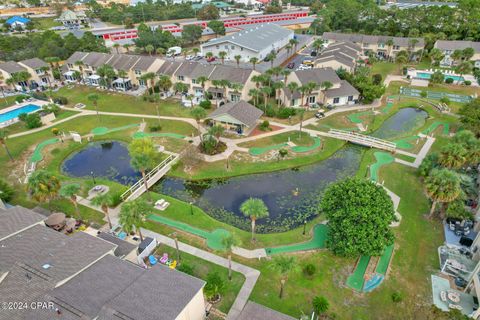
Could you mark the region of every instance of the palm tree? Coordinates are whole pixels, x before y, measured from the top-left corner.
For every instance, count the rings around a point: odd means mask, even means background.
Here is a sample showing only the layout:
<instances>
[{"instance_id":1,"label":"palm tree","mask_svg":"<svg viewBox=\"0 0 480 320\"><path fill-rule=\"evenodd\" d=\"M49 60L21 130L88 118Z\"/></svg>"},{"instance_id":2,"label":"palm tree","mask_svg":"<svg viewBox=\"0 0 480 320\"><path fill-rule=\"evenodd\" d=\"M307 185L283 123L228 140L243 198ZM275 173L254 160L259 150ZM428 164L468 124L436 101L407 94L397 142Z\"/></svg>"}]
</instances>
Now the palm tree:
<instances>
[{"instance_id":1,"label":"palm tree","mask_svg":"<svg viewBox=\"0 0 480 320\"><path fill-rule=\"evenodd\" d=\"M99 122L100 122L100 119L98 107L98 101L100 97L97 93L90 93L89 95L88 93L87 99L92 102L96 110L97 117Z\"/></svg>"},{"instance_id":2,"label":"palm tree","mask_svg":"<svg viewBox=\"0 0 480 320\"><path fill-rule=\"evenodd\" d=\"M123 45L123 47L127 52L128 53L129 53L130 47L131 45L127 43Z\"/></svg>"},{"instance_id":3,"label":"palm tree","mask_svg":"<svg viewBox=\"0 0 480 320\"><path fill-rule=\"evenodd\" d=\"M7 130L0 130L0 144L5 148L6 152L12 162L13 160L13 158L10 152L8 147L7 146L6 142L8 135L8 134Z\"/></svg>"},{"instance_id":4,"label":"palm tree","mask_svg":"<svg viewBox=\"0 0 480 320\"><path fill-rule=\"evenodd\" d=\"M166 95L168 91L172 86L172 84L171 77L167 75L160 75L159 79L157 83L158 86L165 94Z\"/></svg>"},{"instance_id":5,"label":"palm tree","mask_svg":"<svg viewBox=\"0 0 480 320\"><path fill-rule=\"evenodd\" d=\"M84 68L83 70L84 65L83 61L79 60L75 61L74 65L78 66L79 70L81 74L81 80L83 80L83 72Z\"/></svg>"},{"instance_id":6,"label":"palm tree","mask_svg":"<svg viewBox=\"0 0 480 320\"><path fill-rule=\"evenodd\" d=\"M287 51L287 56L291 55L290 54L291 48L292 50L292 45L291 44L287 44L285 47Z\"/></svg>"},{"instance_id":7,"label":"palm tree","mask_svg":"<svg viewBox=\"0 0 480 320\"><path fill-rule=\"evenodd\" d=\"M197 78L196 81L198 83L201 85L204 97L204 99L207 99L206 91L205 89L205 85L208 80L209 79L205 76L201 76Z\"/></svg>"},{"instance_id":8,"label":"palm tree","mask_svg":"<svg viewBox=\"0 0 480 320\"><path fill-rule=\"evenodd\" d=\"M457 199L462 192L460 184L460 179L456 173L447 169L433 169L429 176L425 180L425 187L427 195L431 198L432 202L432 206L428 218L433 217L437 203L447 203Z\"/></svg>"},{"instance_id":9,"label":"palm tree","mask_svg":"<svg viewBox=\"0 0 480 320\"><path fill-rule=\"evenodd\" d=\"M214 136L216 139L216 145L218 146L219 141L220 143L220 138L222 134L223 134L225 130L223 126L219 125L215 125L211 127L210 128L208 131L209 135Z\"/></svg>"},{"instance_id":10,"label":"palm tree","mask_svg":"<svg viewBox=\"0 0 480 320\"><path fill-rule=\"evenodd\" d=\"M224 63L224 61L226 57L228 54L228 53L224 51L220 51L218 54L220 59L221 59L223 65Z\"/></svg>"},{"instance_id":11,"label":"palm tree","mask_svg":"<svg viewBox=\"0 0 480 320\"><path fill-rule=\"evenodd\" d=\"M303 85L299 87L298 86L298 90L301 94L301 106L304 106L304 98L307 93L309 89L307 86Z\"/></svg>"},{"instance_id":12,"label":"palm tree","mask_svg":"<svg viewBox=\"0 0 480 320\"><path fill-rule=\"evenodd\" d=\"M317 39L313 42L312 46L317 52L322 48L323 44L323 40L321 39Z\"/></svg>"},{"instance_id":13,"label":"palm tree","mask_svg":"<svg viewBox=\"0 0 480 320\"><path fill-rule=\"evenodd\" d=\"M284 84L287 85L288 79L288 77L291 73L291 71L287 69L281 69L280 74L284 76Z\"/></svg>"},{"instance_id":14,"label":"palm tree","mask_svg":"<svg viewBox=\"0 0 480 320\"><path fill-rule=\"evenodd\" d=\"M80 190L81 188L79 184L73 183L75 184L70 184L62 185L59 191L60 196L67 198L71 201L74 206L76 215L79 219L81 218L78 207L77 197L76 195Z\"/></svg>"},{"instance_id":15,"label":"palm tree","mask_svg":"<svg viewBox=\"0 0 480 320\"><path fill-rule=\"evenodd\" d=\"M254 102L255 106L258 106L258 96L260 95L260 91L258 89L254 88L250 89L248 94L250 94L248 95L254 98Z\"/></svg>"},{"instance_id":16,"label":"palm tree","mask_svg":"<svg viewBox=\"0 0 480 320\"><path fill-rule=\"evenodd\" d=\"M50 68L49 66L42 66L39 70L43 72L47 79L48 85L50 87L51 87L50 74L47 72L51 69Z\"/></svg>"},{"instance_id":17,"label":"palm tree","mask_svg":"<svg viewBox=\"0 0 480 320\"><path fill-rule=\"evenodd\" d=\"M155 49L153 45L149 44L145 46L145 51L151 56Z\"/></svg>"},{"instance_id":18,"label":"palm tree","mask_svg":"<svg viewBox=\"0 0 480 320\"><path fill-rule=\"evenodd\" d=\"M27 188L32 197L37 201L42 202L48 202L50 208L51 200L57 197L60 187L60 183L57 177L50 172L45 170L39 170L32 173L28 180Z\"/></svg>"},{"instance_id":19,"label":"palm tree","mask_svg":"<svg viewBox=\"0 0 480 320\"><path fill-rule=\"evenodd\" d=\"M292 256L281 255L273 258L272 263L270 267L274 270L280 274L281 279L281 283L279 297L281 299L283 298L284 288L286 282L288 278L289 273L296 270L298 267L297 263L296 258Z\"/></svg>"},{"instance_id":20,"label":"palm tree","mask_svg":"<svg viewBox=\"0 0 480 320\"><path fill-rule=\"evenodd\" d=\"M167 50L161 47L157 47L159 48L156 48L155 52L158 56L163 57L161 56L165 55L166 51Z\"/></svg>"},{"instance_id":21,"label":"palm tree","mask_svg":"<svg viewBox=\"0 0 480 320\"><path fill-rule=\"evenodd\" d=\"M318 86L317 83L313 82L314 81L309 81L305 86L304 84L305 89L305 93L307 97L307 99ZM307 101L305 104L305 106L308 106L308 98Z\"/></svg>"},{"instance_id":22,"label":"palm tree","mask_svg":"<svg viewBox=\"0 0 480 320\"><path fill-rule=\"evenodd\" d=\"M14 74L13 73L13 78L14 78L16 82L21 84L23 90L25 90L25 83L28 87L28 80L32 77L30 73L27 71L21 71Z\"/></svg>"},{"instance_id":23,"label":"palm tree","mask_svg":"<svg viewBox=\"0 0 480 320\"><path fill-rule=\"evenodd\" d=\"M144 185L146 191L149 199L151 202L151 196L148 190L148 185L146 175L146 171L154 168L155 164L155 158L156 154L155 147L153 141L149 138L143 138L141 139L135 139L128 145L129 154L131 158L130 163L132 167L136 170L141 172Z\"/></svg>"},{"instance_id":24,"label":"palm tree","mask_svg":"<svg viewBox=\"0 0 480 320\"><path fill-rule=\"evenodd\" d=\"M196 120L200 137L203 135L201 135L200 120L206 117L207 115L207 114L204 108L200 107L194 107L190 112L193 118Z\"/></svg>"},{"instance_id":25,"label":"palm tree","mask_svg":"<svg viewBox=\"0 0 480 320\"><path fill-rule=\"evenodd\" d=\"M1 74L0 73L0 89L2 93L2 95L5 101L5 104L8 104L8 100L7 99L4 91L4 87L1 84L2 84L4 80L4 76Z\"/></svg>"},{"instance_id":26,"label":"palm tree","mask_svg":"<svg viewBox=\"0 0 480 320\"><path fill-rule=\"evenodd\" d=\"M100 76L102 80L101 79L102 85L103 85L109 88L111 88L111 83L114 78L116 74L114 70L110 65L104 64L98 68L96 72L98 76Z\"/></svg>"},{"instance_id":27,"label":"palm tree","mask_svg":"<svg viewBox=\"0 0 480 320\"><path fill-rule=\"evenodd\" d=\"M193 52L195 57L197 57L197 56L200 51L200 49L196 47L194 47L193 49L192 47L192 52Z\"/></svg>"},{"instance_id":28,"label":"palm tree","mask_svg":"<svg viewBox=\"0 0 480 320\"><path fill-rule=\"evenodd\" d=\"M209 59L213 57L213 53L211 52L207 52L205 55L206 58Z\"/></svg>"},{"instance_id":29,"label":"palm tree","mask_svg":"<svg viewBox=\"0 0 480 320\"><path fill-rule=\"evenodd\" d=\"M297 49L297 46L299 42L297 39L294 38L289 40L289 44L293 46L296 53Z\"/></svg>"},{"instance_id":30,"label":"palm tree","mask_svg":"<svg viewBox=\"0 0 480 320\"><path fill-rule=\"evenodd\" d=\"M387 57L390 61L391 52L394 44L394 40L391 38L387 39L387 40L385 44L386 44L388 48L388 52Z\"/></svg>"},{"instance_id":31,"label":"palm tree","mask_svg":"<svg viewBox=\"0 0 480 320\"><path fill-rule=\"evenodd\" d=\"M60 76L60 79L58 80L62 80L62 75L59 69L59 62L62 60L58 57L54 56L50 57L46 57L45 56L44 61L50 64L51 70L56 70Z\"/></svg>"},{"instance_id":32,"label":"palm tree","mask_svg":"<svg viewBox=\"0 0 480 320\"><path fill-rule=\"evenodd\" d=\"M109 207L112 207L114 204L114 200L112 196L108 193L104 193L98 195L91 200L92 205L101 207L101 208L105 215L107 219L109 226L109 228L112 228L112 223L109 214Z\"/></svg>"},{"instance_id":33,"label":"palm tree","mask_svg":"<svg viewBox=\"0 0 480 320\"><path fill-rule=\"evenodd\" d=\"M240 210L245 216L250 218L251 220L252 241L255 241L255 228L256 220L269 216L269 212L267 207L262 199L256 198L250 198L243 202L240 207Z\"/></svg>"},{"instance_id":34,"label":"palm tree","mask_svg":"<svg viewBox=\"0 0 480 320\"><path fill-rule=\"evenodd\" d=\"M252 65L254 71L255 69L256 64L259 62L259 59L255 57L251 57L249 61Z\"/></svg>"},{"instance_id":35,"label":"palm tree","mask_svg":"<svg viewBox=\"0 0 480 320\"><path fill-rule=\"evenodd\" d=\"M275 98L277 102L277 108L279 108L281 99L280 100L281 90L285 86L284 83L281 81L277 81L272 84L272 89L274 90L275 94Z\"/></svg>"},{"instance_id":36,"label":"palm tree","mask_svg":"<svg viewBox=\"0 0 480 320\"><path fill-rule=\"evenodd\" d=\"M189 51L187 48L182 48L181 53L183 54L184 58L185 60L188 55Z\"/></svg>"},{"instance_id":37,"label":"palm tree","mask_svg":"<svg viewBox=\"0 0 480 320\"><path fill-rule=\"evenodd\" d=\"M291 97L293 97L294 92L296 92L299 88L299 84L296 82L291 82L287 84L287 87L290 92Z\"/></svg>"},{"instance_id":38,"label":"palm tree","mask_svg":"<svg viewBox=\"0 0 480 320\"><path fill-rule=\"evenodd\" d=\"M232 264L232 254L233 248L239 245L240 243L238 239L235 235L231 234L227 234L229 235L223 237L221 241L222 244L228 254L229 269L228 274L228 279L232 281L232 268L231 270Z\"/></svg>"},{"instance_id":39,"label":"palm tree","mask_svg":"<svg viewBox=\"0 0 480 320\"><path fill-rule=\"evenodd\" d=\"M262 93L264 101L264 112L266 113L268 101L268 97L270 96L272 92L272 88L268 86L263 86L260 90L261 94Z\"/></svg>"},{"instance_id":40,"label":"palm tree","mask_svg":"<svg viewBox=\"0 0 480 320\"><path fill-rule=\"evenodd\" d=\"M121 207L119 217L119 222L125 232L130 233L136 231L139 235L142 242L143 240L143 236L140 228L142 224L145 220L150 207L146 201L141 198L137 198L136 200L130 201L125 202Z\"/></svg>"},{"instance_id":41,"label":"palm tree","mask_svg":"<svg viewBox=\"0 0 480 320\"><path fill-rule=\"evenodd\" d=\"M272 50L268 55L267 53L268 60L269 60L271 64L271 68L273 68L273 66L274 62L277 57L277 53L276 52Z\"/></svg>"},{"instance_id":42,"label":"palm tree","mask_svg":"<svg viewBox=\"0 0 480 320\"><path fill-rule=\"evenodd\" d=\"M113 46L113 48L115 48L117 54L119 54L119 50L120 44L118 43L114 43Z\"/></svg>"},{"instance_id":43,"label":"palm tree","mask_svg":"<svg viewBox=\"0 0 480 320\"><path fill-rule=\"evenodd\" d=\"M176 84L175 82L174 88L176 92L180 92L182 95L183 93L188 91L188 85L182 82L177 82Z\"/></svg>"},{"instance_id":44,"label":"palm tree","mask_svg":"<svg viewBox=\"0 0 480 320\"><path fill-rule=\"evenodd\" d=\"M229 80L223 79L221 80L219 80L218 85L223 88L223 98L225 101L226 102L228 101L227 92L227 88L231 86L231 82Z\"/></svg>"},{"instance_id":45,"label":"palm tree","mask_svg":"<svg viewBox=\"0 0 480 320\"><path fill-rule=\"evenodd\" d=\"M239 64L242 57L241 55L235 55L234 58L237 64L237 69L239 66Z\"/></svg>"},{"instance_id":46,"label":"palm tree","mask_svg":"<svg viewBox=\"0 0 480 320\"><path fill-rule=\"evenodd\" d=\"M151 94L150 90L153 85L154 80L155 82L155 78L156 76L154 72L149 72L144 74L139 78L144 81L148 92ZM151 82L151 87L150 87L149 86L149 82Z\"/></svg>"},{"instance_id":47,"label":"palm tree","mask_svg":"<svg viewBox=\"0 0 480 320\"><path fill-rule=\"evenodd\" d=\"M329 303L327 299L325 297L321 296L315 296L312 301L312 303L313 309L318 319L321 315L323 315L328 311L329 307Z\"/></svg>"},{"instance_id":48,"label":"palm tree","mask_svg":"<svg viewBox=\"0 0 480 320\"><path fill-rule=\"evenodd\" d=\"M460 144L454 143L450 143L441 148L439 159L439 163L443 166L447 168L454 169L458 169L462 167L466 163L467 159L467 150Z\"/></svg>"},{"instance_id":49,"label":"palm tree","mask_svg":"<svg viewBox=\"0 0 480 320\"><path fill-rule=\"evenodd\" d=\"M461 63L455 68L456 71L460 76L458 80L458 82L459 84L461 80L463 75L471 73L473 69L472 65L470 61L465 61Z\"/></svg>"}]
</instances>

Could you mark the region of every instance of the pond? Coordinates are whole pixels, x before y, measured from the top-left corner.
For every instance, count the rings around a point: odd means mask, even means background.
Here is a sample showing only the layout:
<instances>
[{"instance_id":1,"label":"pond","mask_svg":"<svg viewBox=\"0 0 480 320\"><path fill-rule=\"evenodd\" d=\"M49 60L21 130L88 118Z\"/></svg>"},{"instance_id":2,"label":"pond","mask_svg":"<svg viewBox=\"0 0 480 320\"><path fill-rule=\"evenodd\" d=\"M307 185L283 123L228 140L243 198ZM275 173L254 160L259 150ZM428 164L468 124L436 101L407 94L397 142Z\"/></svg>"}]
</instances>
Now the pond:
<instances>
[{"instance_id":1,"label":"pond","mask_svg":"<svg viewBox=\"0 0 480 320\"><path fill-rule=\"evenodd\" d=\"M77 177L91 178L91 172L96 177L100 177L109 179L125 185L133 184L142 176L130 166L130 158L126 145L117 141L111 141L109 142L97 142L89 143L85 148L78 152L73 154L65 160L62 166L62 172L70 176Z\"/></svg>"},{"instance_id":2,"label":"pond","mask_svg":"<svg viewBox=\"0 0 480 320\"><path fill-rule=\"evenodd\" d=\"M203 209L210 215L218 220L249 231L250 226L249 220L239 211L241 203L251 197L261 198L269 208L270 216L257 222L257 231L261 233L280 232L289 230L314 217L318 212L318 206L325 188L331 183L356 174L364 148L352 145L348 145L326 160L315 164L295 169L223 179L206 180L193 182L181 179L165 177L151 188L156 191L188 202L192 202ZM104 177L127 185L136 182L141 176L130 167L130 159L126 146L119 142L89 143L87 148L74 154L64 162L63 171L70 176L81 177L89 177L92 170L97 177ZM414 108L404 108L386 120L380 129L375 132L374 136L391 140L423 125L428 115L425 111Z\"/></svg>"}]
</instances>

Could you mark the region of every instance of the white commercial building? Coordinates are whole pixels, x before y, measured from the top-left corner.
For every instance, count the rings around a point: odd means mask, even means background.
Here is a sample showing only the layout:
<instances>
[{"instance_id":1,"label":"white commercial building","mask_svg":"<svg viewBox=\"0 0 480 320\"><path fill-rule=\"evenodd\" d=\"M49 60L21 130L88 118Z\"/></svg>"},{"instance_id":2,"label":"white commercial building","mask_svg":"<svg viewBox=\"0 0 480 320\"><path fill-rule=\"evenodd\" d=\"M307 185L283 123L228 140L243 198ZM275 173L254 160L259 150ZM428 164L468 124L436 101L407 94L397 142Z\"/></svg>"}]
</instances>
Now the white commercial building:
<instances>
[{"instance_id":1,"label":"white commercial building","mask_svg":"<svg viewBox=\"0 0 480 320\"><path fill-rule=\"evenodd\" d=\"M215 56L219 57L219 52L223 51L227 52L226 59L234 60L235 55L239 55L243 58L240 60L247 62L253 57L263 60L272 50L277 51L288 44L290 39L294 38L294 31L283 28L275 24L260 24L262 25L253 26L237 33L219 38L213 39L203 44L201 48L204 55L208 52L212 52Z\"/></svg>"}]
</instances>

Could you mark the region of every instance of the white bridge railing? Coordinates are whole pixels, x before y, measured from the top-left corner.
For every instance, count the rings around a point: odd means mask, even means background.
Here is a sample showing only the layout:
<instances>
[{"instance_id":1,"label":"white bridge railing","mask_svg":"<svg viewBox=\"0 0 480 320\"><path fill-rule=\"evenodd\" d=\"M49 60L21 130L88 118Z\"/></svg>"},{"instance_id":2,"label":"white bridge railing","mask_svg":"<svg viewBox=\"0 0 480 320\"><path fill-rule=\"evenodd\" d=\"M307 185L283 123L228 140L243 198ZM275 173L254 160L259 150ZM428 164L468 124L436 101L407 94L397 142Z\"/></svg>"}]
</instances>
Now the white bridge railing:
<instances>
[{"instance_id":1,"label":"white bridge railing","mask_svg":"<svg viewBox=\"0 0 480 320\"><path fill-rule=\"evenodd\" d=\"M396 143L392 142L378 138L353 132L346 131L334 129L330 129L328 133L332 136L332 137L367 146L385 150L394 152L396 149Z\"/></svg>"},{"instance_id":2,"label":"white bridge railing","mask_svg":"<svg viewBox=\"0 0 480 320\"><path fill-rule=\"evenodd\" d=\"M157 182L164 175L170 170L172 164L178 159L179 155L169 155L169 156L149 172L145 174L145 178L149 186ZM134 184L126 191L120 196L123 201L131 200L132 196L137 197L147 190L141 190L142 188L144 189L144 179L143 177Z\"/></svg>"}]
</instances>

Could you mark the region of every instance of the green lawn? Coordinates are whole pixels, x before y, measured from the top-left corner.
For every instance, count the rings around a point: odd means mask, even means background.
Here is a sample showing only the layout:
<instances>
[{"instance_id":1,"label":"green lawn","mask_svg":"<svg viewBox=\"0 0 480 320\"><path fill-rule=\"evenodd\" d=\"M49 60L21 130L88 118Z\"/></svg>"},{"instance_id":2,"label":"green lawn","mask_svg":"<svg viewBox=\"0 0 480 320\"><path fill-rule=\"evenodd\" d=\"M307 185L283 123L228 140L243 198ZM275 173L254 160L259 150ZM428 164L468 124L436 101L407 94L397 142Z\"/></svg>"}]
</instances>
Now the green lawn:
<instances>
[{"instance_id":1,"label":"green lawn","mask_svg":"<svg viewBox=\"0 0 480 320\"><path fill-rule=\"evenodd\" d=\"M385 79L387 75L391 74L392 75L399 75L401 72L402 65L397 63L380 61L375 63L371 66L371 71L369 72L373 75L374 74L381 74L383 80Z\"/></svg>"},{"instance_id":2,"label":"green lawn","mask_svg":"<svg viewBox=\"0 0 480 320\"><path fill-rule=\"evenodd\" d=\"M54 20L56 18L54 17L47 17L45 18L36 18L32 19L32 21L37 29L44 30L48 30L53 27L63 25L59 22Z\"/></svg>"},{"instance_id":3,"label":"green lawn","mask_svg":"<svg viewBox=\"0 0 480 320\"><path fill-rule=\"evenodd\" d=\"M99 96L98 105L99 111L111 112L130 113L156 115L156 105L159 105L159 115L164 116L190 117L190 109L181 106L178 102L171 100L163 100L158 103L154 103L143 100L143 97L135 97L124 94L105 91L100 91L89 87L77 85L73 87L64 87L59 90L56 95L59 96L63 96L68 98L68 106L72 107L78 103L82 103L86 105L86 109L94 110L95 109L92 103L88 99L88 95L91 93L97 93Z\"/></svg>"},{"instance_id":4,"label":"green lawn","mask_svg":"<svg viewBox=\"0 0 480 320\"><path fill-rule=\"evenodd\" d=\"M296 131L291 131L293 132L289 132L281 133L276 135L258 139L243 143L239 144L240 147L250 148L253 147L267 147L273 145L289 142L289 141L299 146L308 146L314 143L313 139L309 133Z\"/></svg>"},{"instance_id":5,"label":"green lawn","mask_svg":"<svg viewBox=\"0 0 480 320\"><path fill-rule=\"evenodd\" d=\"M0 109L3 109L12 106L15 102L15 100L16 96L12 96L6 97L1 96L1 92L0 95Z\"/></svg>"},{"instance_id":6,"label":"green lawn","mask_svg":"<svg viewBox=\"0 0 480 320\"><path fill-rule=\"evenodd\" d=\"M225 313L228 313L246 278L241 274L237 272L232 272L232 280L228 280L228 269L184 252L180 253L181 264L187 265L193 268L193 276L206 281L208 273L218 273L223 280L224 284L224 287L221 293L222 298L220 302L214 306L216 308ZM170 247L161 244L156 250L156 253L160 256L167 252L170 258L176 259L177 255L176 250Z\"/></svg>"}]
</instances>

